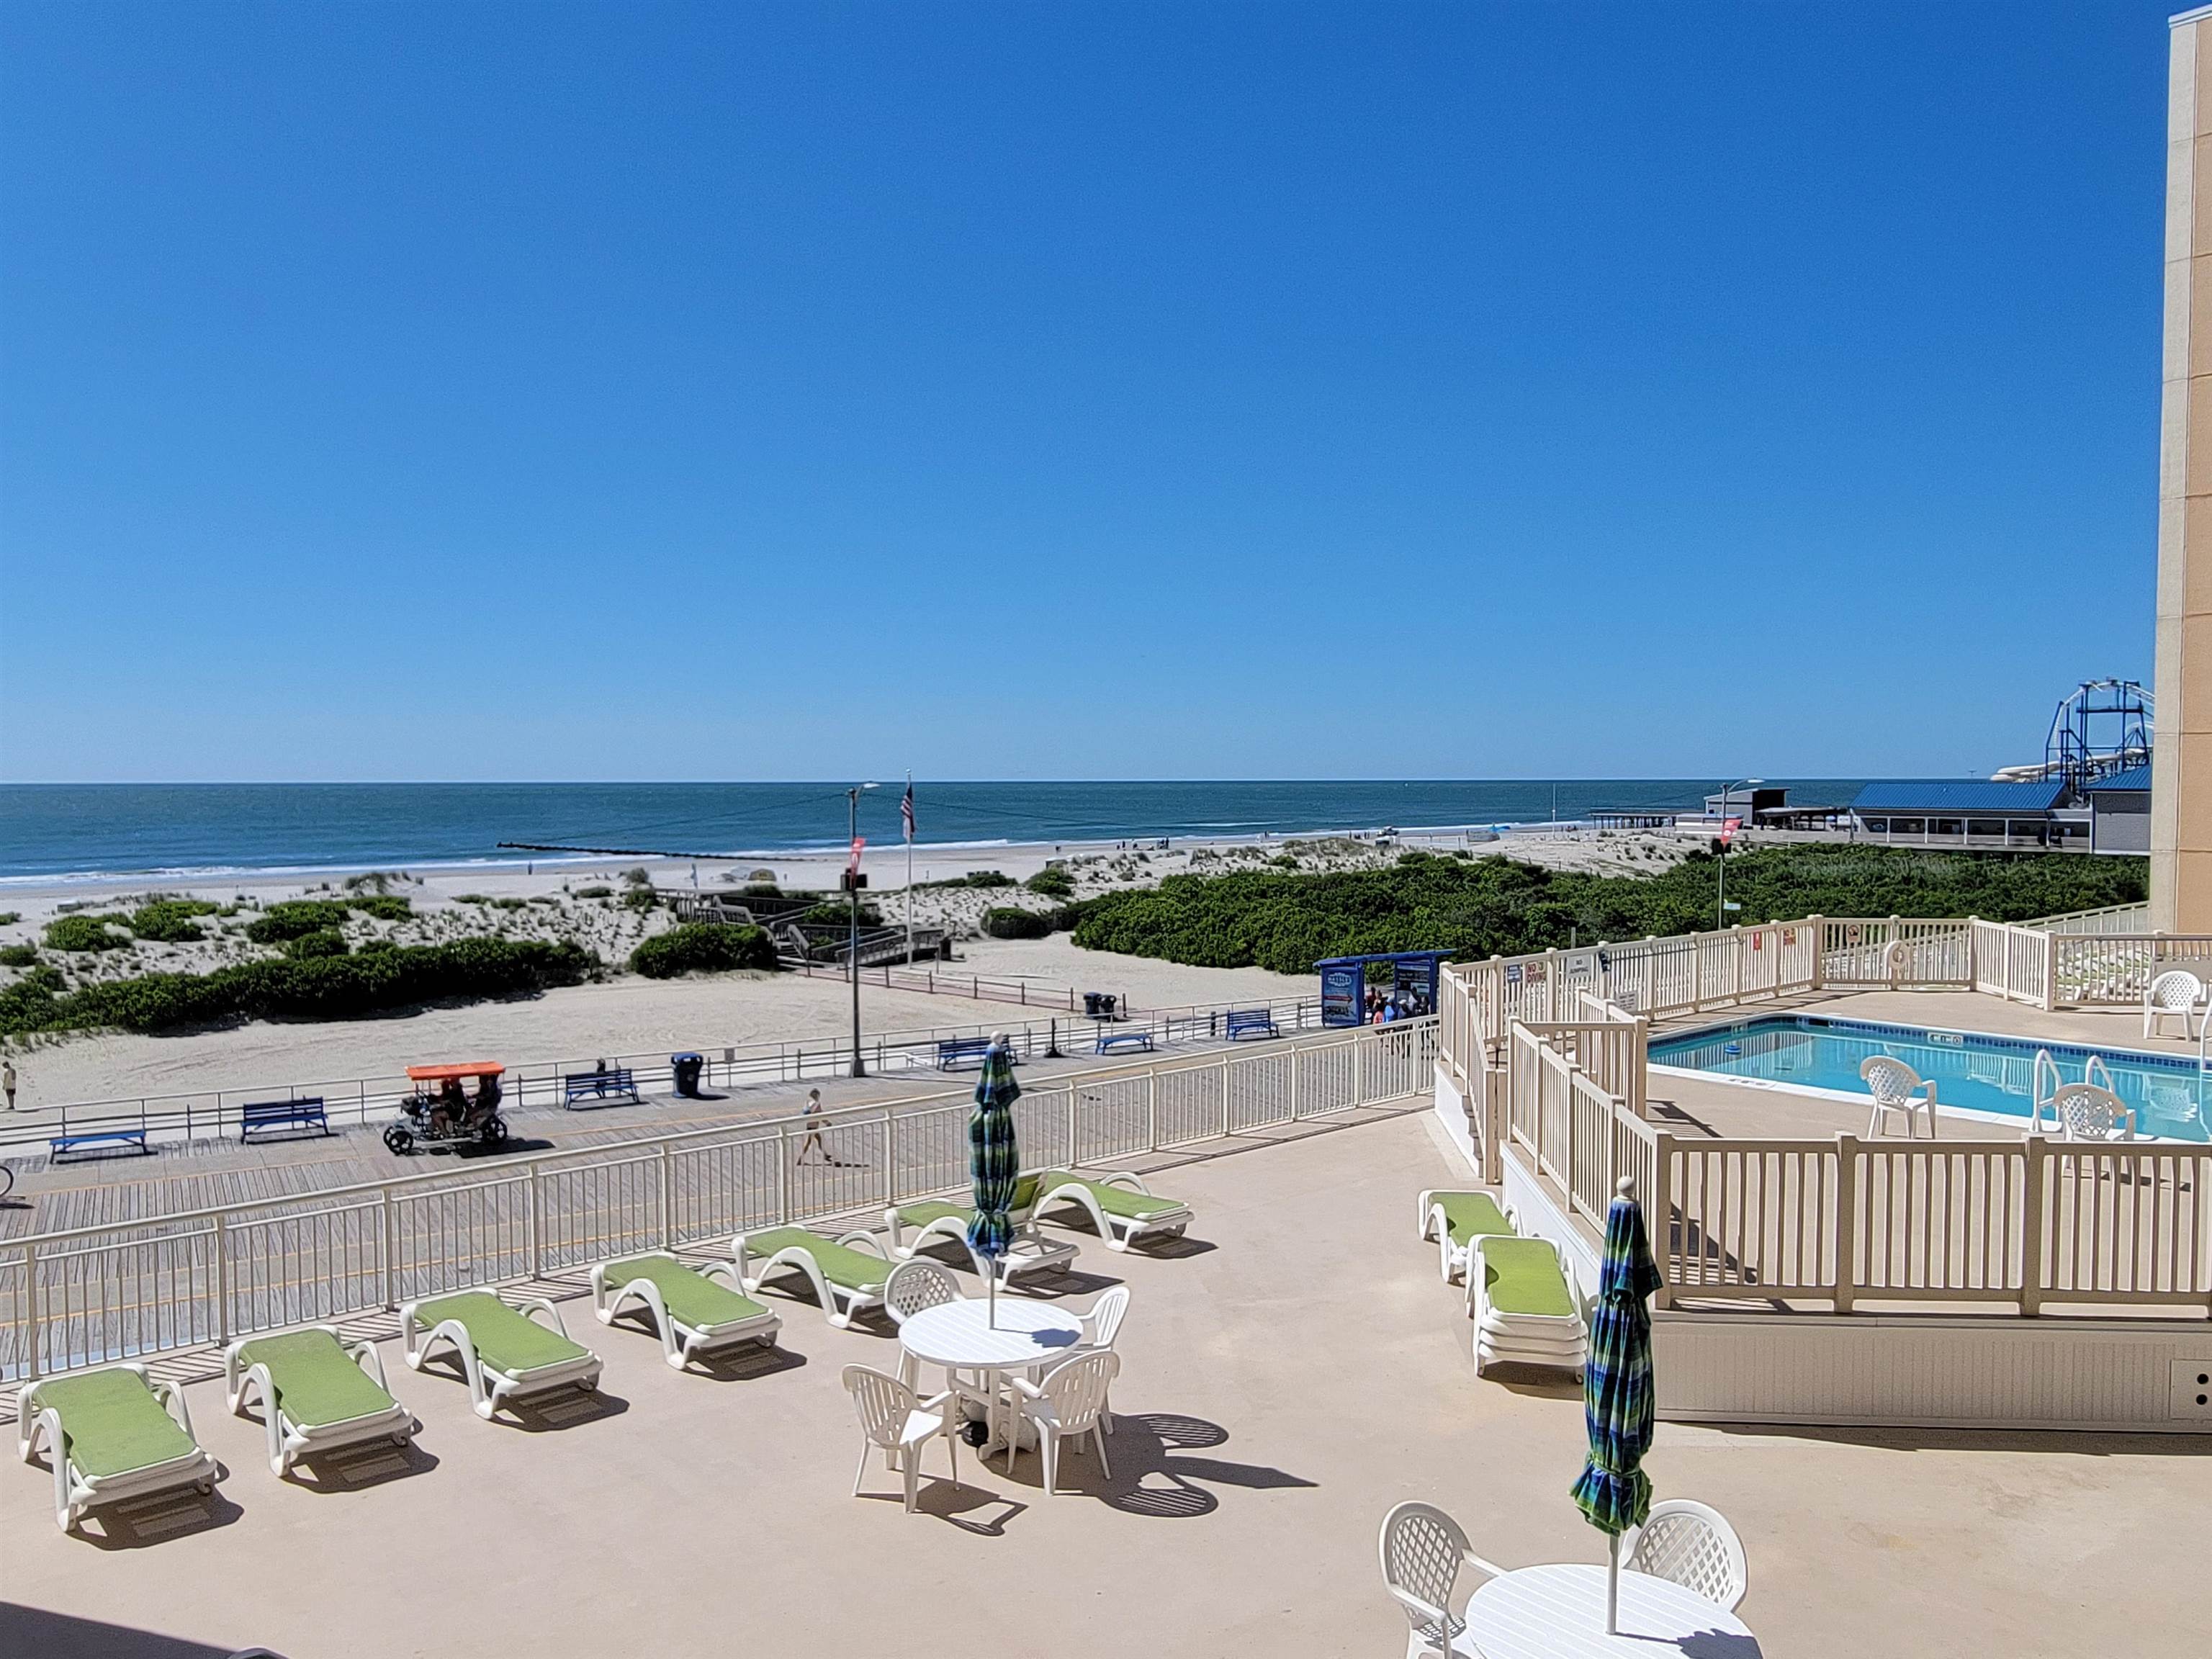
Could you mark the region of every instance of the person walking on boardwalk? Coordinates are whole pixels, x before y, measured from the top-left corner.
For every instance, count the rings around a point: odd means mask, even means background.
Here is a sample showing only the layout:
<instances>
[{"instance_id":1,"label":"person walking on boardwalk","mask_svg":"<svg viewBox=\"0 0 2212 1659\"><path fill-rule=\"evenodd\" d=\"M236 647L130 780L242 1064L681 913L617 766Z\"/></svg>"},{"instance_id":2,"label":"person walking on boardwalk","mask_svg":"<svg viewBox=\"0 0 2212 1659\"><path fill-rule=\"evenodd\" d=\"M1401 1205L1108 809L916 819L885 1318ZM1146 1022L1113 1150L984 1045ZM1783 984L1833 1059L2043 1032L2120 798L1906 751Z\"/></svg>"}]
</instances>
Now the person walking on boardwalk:
<instances>
[{"instance_id":1,"label":"person walking on boardwalk","mask_svg":"<svg viewBox=\"0 0 2212 1659\"><path fill-rule=\"evenodd\" d=\"M823 1162L833 1167L854 1167L849 1162L830 1154L824 1139L822 1126L823 1109L819 1089L811 1089L801 1116L807 1126L796 1161L800 1164L808 1163L810 1152L819 1154Z\"/></svg>"},{"instance_id":2,"label":"person walking on boardwalk","mask_svg":"<svg viewBox=\"0 0 2212 1659\"><path fill-rule=\"evenodd\" d=\"M0 1060L0 1091L4 1091L7 1109L10 1113L16 1109L16 1097L18 1084L18 1077L11 1058Z\"/></svg>"}]
</instances>

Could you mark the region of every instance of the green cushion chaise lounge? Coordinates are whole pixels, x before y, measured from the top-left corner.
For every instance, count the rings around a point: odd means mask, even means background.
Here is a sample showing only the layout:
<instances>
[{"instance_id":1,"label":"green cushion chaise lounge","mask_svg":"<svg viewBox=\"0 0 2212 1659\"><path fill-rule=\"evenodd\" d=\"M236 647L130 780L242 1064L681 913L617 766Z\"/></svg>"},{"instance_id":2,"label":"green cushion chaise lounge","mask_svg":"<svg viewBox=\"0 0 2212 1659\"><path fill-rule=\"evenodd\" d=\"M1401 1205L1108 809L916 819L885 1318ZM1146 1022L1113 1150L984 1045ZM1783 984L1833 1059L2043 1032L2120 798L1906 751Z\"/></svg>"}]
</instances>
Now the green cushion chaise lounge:
<instances>
[{"instance_id":1,"label":"green cushion chaise lounge","mask_svg":"<svg viewBox=\"0 0 2212 1659\"><path fill-rule=\"evenodd\" d=\"M740 1291L736 1266L715 1261L696 1268L667 1252L651 1252L594 1266L592 1275L594 1309L600 1322L608 1324L624 1310L641 1312L663 1344L665 1361L672 1368L683 1369L693 1357L740 1343L755 1343L763 1350L775 1346L781 1317Z\"/></svg>"},{"instance_id":2,"label":"green cushion chaise lounge","mask_svg":"<svg viewBox=\"0 0 2212 1659\"><path fill-rule=\"evenodd\" d=\"M948 1238L960 1244L979 1276L989 1271L986 1262L967 1246L967 1234L976 1213L972 1207L943 1200L923 1200L885 1210L891 1258L901 1261L912 1258L933 1239ZM1073 1242L1048 1239L1035 1228L1034 1218L1040 1177L1034 1174L1019 1176L1010 1215L1017 1232L999 1267L1000 1285L1008 1285L1018 1275L1065 1269L1079 1254Z\"/></svg>"},{"instance_id":3,"label":"green cushion chaise lounge","mask_svg":"<svg viewBox=\"0 0 2212 1659\"><path fill-rule=\"evenodd\" d=\"M18 1401L21 1455L29 1463L43 1443L54 1475L56 1522L64 1531L73 1530L91 1508L187 1486L211 1493L218 1466L193 1437L187 1406L177 1384L153 1381L143 1366L131 1363L81 1374L47 1378L25 1386Z\"/></svg>"},{"instance_id":4,"label":"green cushion chaise lounge","mask_svg":"<svg viewBox=\"0 0 2212 1659\"><path fill-rule=\"evenodd\" d=\"M833 1238L800 1227L785 1226L739 1234L732 1242L737 1274L745 1292L757 1294L772 1273L797 1273L808 1280L831 1326L846 1328L857 1314L881 1305L884 1285L892 1266L870 1231L851 1231Z\"/></svg>"},{"instance_id":5,"label":"green cushion chaise lounge","mask_svg":"<svg viewBox=\"0 0 2212 1659\"><path fill-rule=\"evenodd\" d=\"M1476 1322L1474 1347L1477 1374L1496 1362L1561 1368L1580 1373L1586 1356L1586 1328L1566 1255L1547 1239L1477 1236L1470 1240L1467 1274L1468 1311Z\"/></svg>"},{"instance_id":6,"label":"green cushion chaise lounge","mask_svg":"<svg viewBox=\"0 0 2212 1659\"><path fill-rule=\"evenodd\" d=\"M1042 1175L1036 1208L1040 1213L1057 1205L1073 1205L1084 1212L1110 1249L1126 1250L1131 1243L1150 1237L1181 1237L1194 1217L1189 1206L1182 1201L1151 1194L1140 1176L1133 1172L1115 1172L1091 1178L1066 1170L1053 1170Z\"/></svg>"},{"instance_id":7,"label":"green cushion chaise lounge","mask_svg":"<svg viewBox=\"0 0 2212 1659\"><path fill-rule=\"evenodd\" d=\"M1427 1189L1419 1194L1416 1206L1421 1239L1438 1241L1442 1276L1447 1284L1463 1276L1469 1243L1477 1236L1514 1236L1517 1231L1510 1217L1489 1194L1470 1190Z\"/></svg>"},{"instance_id":8,"label":"green cushion chaise lounge","mask_svg":"<svg viewBox=\"0 0 2212 1659\"><path fill-rule=\"evenodd\" d=\"M229 1410L243 1416L249 1393L258 1395L267 1439L270 1467L281 1478L300 1458L382 1438L404 1446L415 1432L414 1419L386 1389L381 1361L373 1341L344 1340L334 1326L320 1325L232 1342L224 1352L225 1379Z\"/></svg>"},{"instance_id":9,"label":"green cushion chaise lounge","mask_svg":"<svg viewBox=\"0 0 2212 1659\"><path fill-rule=\"evenodd\" d=\"M501 1404L571 1388L594 1390L603 1365L599 1357L568 1337L557 1310L549 1300L533 1297L513 1306L488 1291L473 1291L407 1303L401 1308L404 1359L410 1369L421 1370L441 1344L449 1348L459 1361L471 1393L472 1410L483 1419L492 1420Z\"/></svg>"}]
</instances>

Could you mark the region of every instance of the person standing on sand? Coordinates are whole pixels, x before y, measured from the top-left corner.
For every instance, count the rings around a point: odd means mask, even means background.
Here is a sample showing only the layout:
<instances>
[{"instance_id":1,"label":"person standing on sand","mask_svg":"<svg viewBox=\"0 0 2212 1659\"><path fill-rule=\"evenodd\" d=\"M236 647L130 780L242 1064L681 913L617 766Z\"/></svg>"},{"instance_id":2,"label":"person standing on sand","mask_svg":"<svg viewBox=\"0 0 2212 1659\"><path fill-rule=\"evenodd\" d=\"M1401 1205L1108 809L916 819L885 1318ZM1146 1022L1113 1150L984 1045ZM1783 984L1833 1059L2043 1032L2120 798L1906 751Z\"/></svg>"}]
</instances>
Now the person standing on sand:
<instances>
[{"instance_id":1,"label":"person standing on sand","mask_svg":"<svg viewBox=\"0 0 2212 1659\"><path fill-rule=\"evenodd\" d=\"M4 1091L8 1110L11 1112L16 1109L16 1095L18 1085L18 1077L11 1058L0 1061L0 1091Z\"/></svg>"}]
</instances>

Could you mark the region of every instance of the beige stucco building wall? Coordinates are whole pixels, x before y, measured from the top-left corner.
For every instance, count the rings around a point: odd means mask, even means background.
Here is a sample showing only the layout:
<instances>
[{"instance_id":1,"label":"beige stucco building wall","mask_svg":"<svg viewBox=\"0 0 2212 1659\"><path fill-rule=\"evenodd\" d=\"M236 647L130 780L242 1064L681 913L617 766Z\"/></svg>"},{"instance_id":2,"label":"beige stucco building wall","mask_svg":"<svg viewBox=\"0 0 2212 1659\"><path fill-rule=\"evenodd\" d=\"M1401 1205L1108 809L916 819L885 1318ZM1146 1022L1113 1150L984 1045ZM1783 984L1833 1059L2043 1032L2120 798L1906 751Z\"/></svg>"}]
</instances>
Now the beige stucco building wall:
<instances>
[{"instance_id":1,"label":"beige stucco building wall","mask_svg":"<svg viewBox=\"0 0 2212 1659\"><path fill-rule=\"evenodd\" d=\"M2171 27L2158 569L2154 672L2157 703L2152 805L2151 894L2154 927L2165 931L2212 933L2212 6L2176 15Z\"/></svg>"}]
</instances>

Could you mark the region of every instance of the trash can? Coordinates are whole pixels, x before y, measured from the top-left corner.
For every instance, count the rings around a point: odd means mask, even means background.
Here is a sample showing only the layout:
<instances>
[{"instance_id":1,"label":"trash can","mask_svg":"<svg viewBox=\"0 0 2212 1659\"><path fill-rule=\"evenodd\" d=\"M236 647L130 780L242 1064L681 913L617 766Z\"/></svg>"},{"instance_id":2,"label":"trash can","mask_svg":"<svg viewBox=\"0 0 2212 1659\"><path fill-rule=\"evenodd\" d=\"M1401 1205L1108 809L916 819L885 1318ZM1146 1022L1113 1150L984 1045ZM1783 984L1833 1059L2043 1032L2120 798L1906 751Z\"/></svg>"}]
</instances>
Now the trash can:
<instances>
[{"instance_id":1,"label":"trash can","mask_svg":"<svg viewBox=\"0 0 2212 1659\"><path fill-rule=\"evenodd\" d=\"M675 1092L679 1097L695 1098L701 1097L699 1086L704 1062L702 1055L697 1052L676 1053L671 1056Z\"/></svg>"},{"instance_id":2,"label":"trash can","mask_svg":"<svg viewBox=\"0 0 2212 1659\"><path fill-rule=\"evenodd\" d=\"M1085 1016L1095 1019L1100 1018L1101 994L1097 993L1083 993Z\"/></svg>"}]
</instances>

